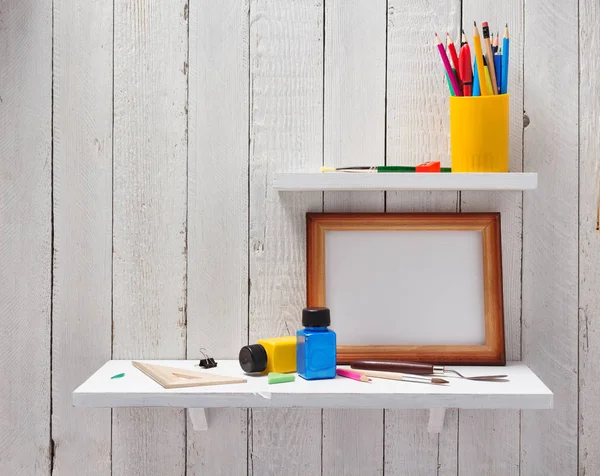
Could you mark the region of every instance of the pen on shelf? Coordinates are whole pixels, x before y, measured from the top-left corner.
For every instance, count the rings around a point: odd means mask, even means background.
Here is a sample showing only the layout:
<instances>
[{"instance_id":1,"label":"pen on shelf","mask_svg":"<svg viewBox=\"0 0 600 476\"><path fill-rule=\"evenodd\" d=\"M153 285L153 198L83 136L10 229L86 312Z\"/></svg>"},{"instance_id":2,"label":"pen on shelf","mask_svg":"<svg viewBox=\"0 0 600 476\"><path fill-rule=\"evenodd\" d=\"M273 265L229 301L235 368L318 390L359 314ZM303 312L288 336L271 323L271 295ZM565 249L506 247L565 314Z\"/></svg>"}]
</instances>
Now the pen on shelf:
<instances>
[{"instance_id":1,"label":"pen on shelf","mask_svg":"<svg viewBox=\"0 0 600 476\"><path fill-rule=\"evenodd\" d=\"M478 83L480 91L481 96L489 95L491 93L488 92L485 80L485 71L483 61L483 56L481 42L478 30L475 21L474 23L474 30L473 35L474 43L475 57L477 65L478 79Z\"/></svg>"},{"instance_id":2,"label":"pen on shelf","mask_svg":"<svg viewBox=\"0 0 600 476\"><path fill-rule=\"evenodd\" d=\"M470 48L468 44L466 36L463 30L462 35L462 39L459 57L459 73L463 89L463 96L472 96L473 75L473 71L471 67L471 59Z\"/></svg>"},{"instance_id":3,"label":"pen on shelf","mask_svg":"<svg viewBox=\"0 0 600 476\"><path fill-rule=\"evenodd\" d=\"M491 83L491 95L497 94L497 85L495 71L493 61L493 55L491 47L490 39L489 34L489 27L487 22L482 22L482 29L485 47L487 60Z\"/></svg>"},{"instance_id":4,"label":"pen on shelf","mask_svg":"<svg viewBox=\"0 0 600 476\"><path fill-rule=\"evenodd\" d=\"M455 95L458 96L462 96L457 80L455 76L452 71L444 46L441 42L437 33L435 34L438 50L442 59L445 69L447 73L450 78L451 85Z\"/></svg>"},{"instance_id":5,"label":"pen on shelf","mask_svg":"<svg viewBox=\"0 0 600 476\"><path fill-rule=\"evenodd\" d=\"M336 374L343 377L363 382L371 382L370 378L357 372L352 371L344 369L338 369L340 368L336 369Z\"/></svg>"},{"instance_id":6,"label":"pen on shelf","mask_svg":"<svg viewBox=\"0 0 600 476\"><path fill-rule=\"evenodd\" d=\"M508 79L508 75L509 63L508 65L509 57L509 40L508 25L506 24L502 46L502 68L501 91L502 95L507 93Z\"/></svg>"},{"instance_id":7,"label":"pen on shelf","mask_svg":"<svg viewBox=\"0 0 600 476\"><path fill-rule=\"evenodd\" d=\"M460 75L458 75L459 67L459 62L455 46L449 34L450 33L446 33L447 47L448 51L449 51L453 66L453 71L457 80L459 88L462 88Z\"/></svg>"},{"instance_id":8,"label":"pen on shelf","mask_svg":"<svg viewBox=\"0 0 600 476\"><path fill-rule=\"evenodd\" d=\"M319 170L323 173L336 172L361 173L423 173L434 172L451 173L451 167L440 167L440 161L435 162L428 162L415 166L367 166L335 167L322 166Z\"/></svg>"}]
</instances>

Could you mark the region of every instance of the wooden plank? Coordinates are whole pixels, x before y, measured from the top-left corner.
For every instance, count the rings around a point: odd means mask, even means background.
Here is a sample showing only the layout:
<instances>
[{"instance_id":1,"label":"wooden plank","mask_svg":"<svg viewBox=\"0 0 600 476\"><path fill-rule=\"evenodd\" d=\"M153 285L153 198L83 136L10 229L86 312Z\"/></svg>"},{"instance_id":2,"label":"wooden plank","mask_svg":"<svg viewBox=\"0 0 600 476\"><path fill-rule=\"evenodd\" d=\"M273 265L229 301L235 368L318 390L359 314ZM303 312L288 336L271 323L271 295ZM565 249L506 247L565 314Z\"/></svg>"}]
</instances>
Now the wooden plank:
<instances>
[{"instance_id":1,"label":"wooden plank","mask_svg":"<svg viewBox=\"0 0 600 476\"><path fill-rule=\"evenodd\" d=\"M55 445L54 470L57 474L108 475L111 471L111 411L106 409L73 409L71 393L94 369L111 357L112 206L112 132L113 14L112 3L80 3L70 0L54 1L54 131L53 189L54 205L54 265L52 348L53 367L52 378L52 437Z\"/></svg>"},{"instance_id":2,"label":"wooden plank","mask_svg":"<svg viewBox=\"0 0 600 476\"><path fill-rule=\"evenodd\" d=\"M439 60L432 50L433 32L448 31L456 37L460 23L460 1L454 0L447 2L426 2L418 8L409 2L398 0L388 0L388 7L386 161L386 165L413 165L430 160L440 160L443 166L449 166L448 145L448 89ZM457 471L457 410L446 411L445 428L438 436L427 433L428 411L386 410L385 415L385 475L423 474L455 475ZM387 192L387 211L433 211L457 211L457 193L453 192Z\"/></svg>"},{"instance_id":3,"label":"wooden plank","mask_svg":"<svg viewBox=\"0 0 600 476\"><path fill-rule=\"evenodd\" d=\"M113 283L113 357L118 358L185 358L186 316L186 236L187 84L187 5L185 0L167 3L150 0L136 3L120 0L115 3L114 18L114 176ZM185 470L185 444L184 411L158 409L118 409L113 412L113 474L141 475L150 474L183 474Z\"/></svg>"},{"instance_id":4,"label":"wooden plank","mask_svg":"<svg viewBox=\"0 0 600 476\"><path fill-rule=\"evenodd\" d=\"M274 172L316 170L322 163L323 63L323 2L290 1L282 3L252 0L250 11L251 124L250 171L250 317L249 340L254 343L258 338L293 334L301 325L301 311L305 304L305 211L322 211L322 193L309 193L280 195L271 188ZM321 474L321 410L284 410L251 410L251 417L248 470L251 475L288 474Z\"/></svg>"},{"instance_id":5,"label":"wooden plank","mask_svg":"<svg viewBox=\"0 0 600 476\"><path fill-rule=\"evenodd\" d=\"M506 355L509 360L521 360L521 285L522 235L522 194L507 192L492 193L480 192L462 192L461 197L461 212L490 211L501 212L501 221ZM479 412L466 410L459 412L459 467L464 474L489 474L495 472L505 475L519 474L519 464L520 412L493 411ZM508 23L510 34L510 68L509 72L510 122L509 172L522 172L523 153L523 2L496 2L489 0L464 0L462 18L471 48L473 47L471 23L475 21L489 21L491 32L503 35L504 27Z\"/></svg>"},{"instance_id":6,"label":"wooden plank","mask_svg":"<svg viewBox=\"0 0 600 476\"><path fill-rule=\"evenodd\" d=\"M586 475L597 473L600 469L600 449L598 443L600 435L598 408L598 395L600 391L600 376L597 363L600 356L600 336L594 328L600 306L600 273L598 265L600 261L600 171L598 159L600 155L600 145L598 140L600 101L600 83L597 76L600 59L594 52L600 47L600 38L598 34L598 23L600 19L600 6L597 1L584 0L579 2L579 62L580 66L579 129L580 136L579 197L579 391L579 474Z\"/></svg>"},{"instance_id":7,"label":"wooden plank","mask_svg":"<svg viewBox=\"0 0 600 476\"><path fill-rule=\"evenodd\" d=\"M575 0L548 3L542 0L533 0L525 2L524 73L524 108L531 121L524 134L524 169L537 171L542 178L537 192L525 195L523 207L523 315L522 344L523 360L530 365L555 393L555 409L551 412L522 412L521 474L576 474L578 463L577 453L578 420L578 201L578 96L577 79L578 31L577 4ZM560 32L561 40L551 51L545 45L554 40L555 32Z\"/></svg>"},{"instance_id":8,"label":"wooden plank","mask_svg":"<svg viewBox=\"0 0 600 476\"><path fill-rule=\"evenodd\" d=\"M49 474L51 467L50 386L51 382L50 345L52 243L51 200L51 120L52 50L51 3L37 0L6 0L0 8L0 146L0 254L2 261L0 268L0 312L3 332L0 337L0 371L3 381L0 392L0 474Z\"/></svg>"},{"instance_id":9,"label":"wooden plank","mask_svg":"<svg viewBox=\"0 0 600 476\"><path fill-rule=\"evenodd\" d=\"M235 0L219 1L203 0L190 4L189 142L188 191L188 299L187 354L189 358L200 357L200 348L205 348L215 359L236 358L241 346L247 343L248 329L248 173L249 69L249 0ZM214 409L206 415L211 429L207 432L194 432L188 420L187 443L187 474L242 474L247 469L247 409Z\"/></svg>"},{"instance_id":10,"label":"wooden plank","mask_svg":"<svg viewBox=\"0 0 600 476\"><path fill-rule=\"evenodd\" d=\"M371 1L367 0L333 0L325 2L324 143L324 164L334 166L369 165L383 164L385 160L385 82L386 50L386 0ZM347 474L383 474L383 410L354 410L323 410L322 475ZM358 193L324 193L324 211L334 212L384 211L384 192Z\"/></svg>"}]
</instances>

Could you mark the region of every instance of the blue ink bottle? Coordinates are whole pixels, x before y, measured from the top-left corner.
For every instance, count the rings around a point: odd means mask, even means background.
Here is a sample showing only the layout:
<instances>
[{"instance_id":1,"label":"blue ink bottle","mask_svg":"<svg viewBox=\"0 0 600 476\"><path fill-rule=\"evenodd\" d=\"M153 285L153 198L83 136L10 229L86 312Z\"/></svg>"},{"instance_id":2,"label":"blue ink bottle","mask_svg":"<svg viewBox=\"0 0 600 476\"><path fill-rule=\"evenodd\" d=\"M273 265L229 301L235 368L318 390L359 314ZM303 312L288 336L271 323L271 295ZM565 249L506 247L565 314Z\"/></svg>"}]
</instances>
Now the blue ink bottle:
<instances>
[{"instance_id":1,"label":"blue ink bottle","mask_svg":"<svg viewBox=\"0 0 600 476\"><path fill-rule=\"evenodd\" d=\"M306 380L327 379L336 378L336 333L328 328L331 322L329 309L324 307L310 307L304 309L302 315L302 324L304 328L296 332L297 342L296 348L297 354L297 374Z\"/></svg>"}]
</instances>

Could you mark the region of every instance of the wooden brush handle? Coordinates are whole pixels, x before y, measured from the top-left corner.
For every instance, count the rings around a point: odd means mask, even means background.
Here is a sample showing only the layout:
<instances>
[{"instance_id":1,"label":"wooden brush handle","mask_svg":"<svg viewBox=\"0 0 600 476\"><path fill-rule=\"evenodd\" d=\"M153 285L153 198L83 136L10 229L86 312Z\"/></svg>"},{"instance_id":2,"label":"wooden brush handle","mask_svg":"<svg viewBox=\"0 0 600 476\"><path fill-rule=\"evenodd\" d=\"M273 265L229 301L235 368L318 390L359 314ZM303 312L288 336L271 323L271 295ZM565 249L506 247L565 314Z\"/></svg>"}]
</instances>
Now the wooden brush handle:
<instances>
[{"instance_id":1,"label":"wooden brush handle","mask_svg":"<svg viewBox=\"0 0 600 476\"><path fill-rule=\"evenodd\" d=\"M430 364L405 362L383 361L355 361L351 363L351 368L357 369L394 372L423 375L430 375L434 373L434 366Z\"/></svg>"}]
</instances>

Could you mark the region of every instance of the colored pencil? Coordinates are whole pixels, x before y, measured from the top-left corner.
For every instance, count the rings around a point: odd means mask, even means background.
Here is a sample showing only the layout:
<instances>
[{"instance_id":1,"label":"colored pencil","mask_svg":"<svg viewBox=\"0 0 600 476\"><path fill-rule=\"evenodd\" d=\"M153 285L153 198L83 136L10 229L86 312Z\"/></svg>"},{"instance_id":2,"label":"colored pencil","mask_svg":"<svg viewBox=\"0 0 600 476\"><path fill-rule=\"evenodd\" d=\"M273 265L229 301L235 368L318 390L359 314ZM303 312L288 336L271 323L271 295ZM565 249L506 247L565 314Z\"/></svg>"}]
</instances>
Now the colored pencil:
<instances>
[{"instance_id":1,"label":"colored pencil","mask_svg":"<svg viewBox=\"0 0 600 476\"><path fill-rule=\"evenodd\" d=\"M474 23L474 30L473 35L474 43L475 57L477 64L477 68L479 84L480 91L482 96L485 96L491 94L487 89L485 78L485 71L483 63L483 56L480 38L478 30L475 21Z\"/></svg>"},{"instance_id":2,"label":"colored pencil","mask_svg":"<svg viewBox=\"0 0 600 476\"><path fill-rule=\"evenodd\" d=\"M497 86L498 94L502 93L501 92L502 70L502 54L496 53L494 55L494 65L497 76L498 83Z\"/></svg>"},{"instance_id":3,"label":"colored pencil","mask_svg":"<svg viewBox=\"0 0 600 476\"><path fill-rule=\"evenodd\" d=\"M370 378L357 372L352 371L344 369L338 369L340 368L336 369L336 374L343 377L363 382L371 382Z\"/></svg>"},{"instance_id":4,"label":"colored pencil","mask_svg":"<svg viewBox=\"0 0 600 476\"><path fill-rule=\"evenodd\" d=\"M471 65L471 59L470 48L468 44L466 36L463 31L462 36L462 40L459 59L459 74L463 89L463 96L472 96L473 72Z\"/></svg>"},{"instance_id":5,"label":"colored pencil","mask_svg":"<svg viewBox=\"0 0 600 476\"><path fill-rule=\"evenodd\" d=\"M481 95L480 88L479 77L477 69L477 63L478 62L474 61L473 72L473 83L472 96L479 96Z\"/></svg>"},{"instance_id":6,"label":"colored pencil","mask_svg":"<svg viewBox=\"0 0 600 476\"><path fill-rule=\"evenodd\" d=\"M508 65L509 58L509 40L508 25L506 24L503 41L502 48L502 68L501 91L502 94L506 94L508 85L508 74L509 64Z\"/></svg>"},{"instance_id":7,"label":"colored pencil","mask_svg":"<svg viewBox=\"0 0 600 476\"><path fill-rule=\"evenodd\" d=\"M499 32L497 32L497 33L493 40L492 45L492 51L494 54L498 53L499 45Z\"/></svg>"},{"instance_id":8,"label":"colored pencil","mask_svg":"<svg viewBox=\"0 0 600 476\"><path fill-rule=\"evenodd\" d=\"M455 96L454 91L451 84L450 79L450 78L447 72L446 72L445 76L446 78L447 84L450 91L450 95L452 96Z\"/></svg>"},{"instance_id":9,"label":"colored pencil","mask_svg":"<svg viewBox=\"0 0 600 476\"><path fill-rule=\"evenodd\" d=\"M485 71L486 85L489 90L493 90L493 86L491 81L490 74L489 64L486 58L484 56L484 67Z\"/></svg>"},{"instance_id":10,"label":"colored pencil","mask_svg":"<svg viewBox=\"0 0 600 476\"><path fill-rule=\"evenodd\" d=\"M444 46L440 40L438 35L435 33L438 50L443 62L447 73L450 78L452 88L451 88L456 96L462 96L458 83L455 76L452 71Z\"/></svg>"},{"instance_id":11,"label":"colored pencil","mask_svg":"<svg viewBox=\"0 0 600 476\"><path fill-rule=\"evenodd\" d=\"M452 40L452 39L448 33L446 33L447 49L449 51L451 59L459 87L462 88L461 79L458 74L459 68L459 62L457 54L456 49Z\"/></svg>"},{"instance_id":12,"label":"colored pencil","mask_svg":"<svg viewBox=\"0 0 600 476\"><path fill-rule=\"evenodd\" d=\"M495 71L493 61L494 61L491 47L489 30L489 26L487 22L482 22L482 30L484 41L488 66L492 88L491 94L493 95L497 94L497 85Z\"/></svg>"}]
</instances>

